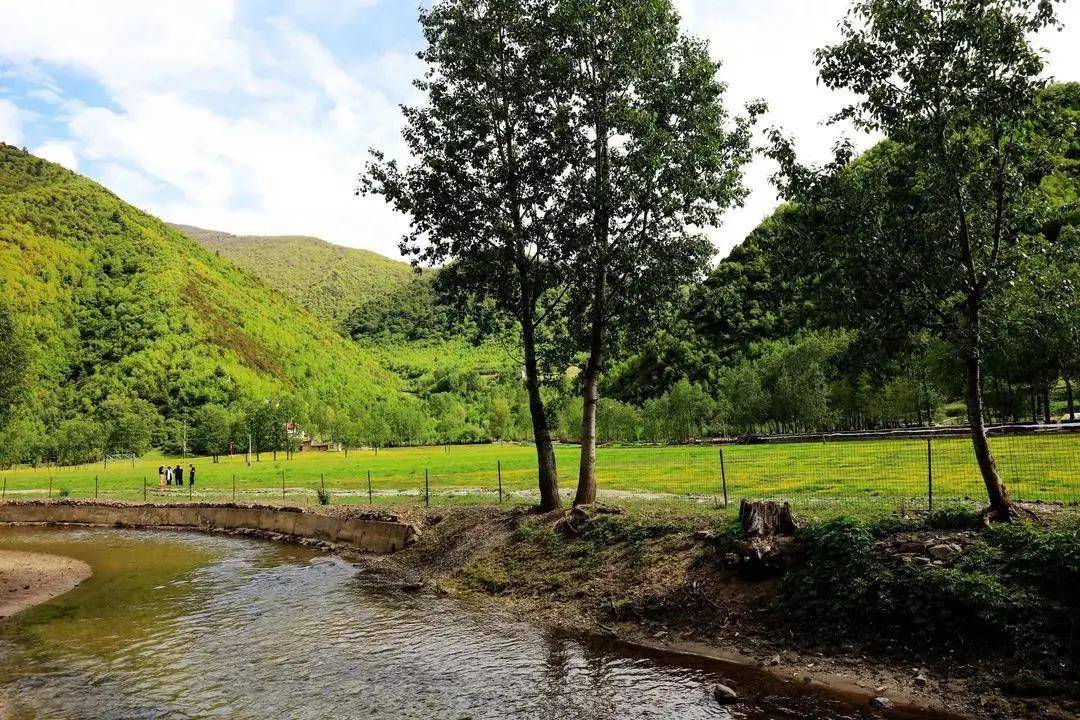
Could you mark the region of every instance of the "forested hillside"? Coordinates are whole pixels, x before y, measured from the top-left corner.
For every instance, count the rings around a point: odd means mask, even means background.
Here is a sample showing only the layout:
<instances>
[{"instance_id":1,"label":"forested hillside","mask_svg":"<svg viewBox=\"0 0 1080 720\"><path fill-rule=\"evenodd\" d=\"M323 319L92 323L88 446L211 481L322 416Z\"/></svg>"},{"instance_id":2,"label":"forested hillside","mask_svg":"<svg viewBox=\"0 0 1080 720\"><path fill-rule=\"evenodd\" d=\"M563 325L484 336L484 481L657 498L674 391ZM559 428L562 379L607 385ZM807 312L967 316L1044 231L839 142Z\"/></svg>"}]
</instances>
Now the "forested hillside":
<instances>
[{"instance_id":1,"label":"forested hillside","mask_svg":"<svg viewBox=\"0 0 1080 720\"><path fill-rule=\"evenodd\" d=\"M234 261L274 288L294 299L313 314L337 327L354 310L370 299L379 297L407 282L414 274L409 265L368 250L342 247L313 237L299 236L241 236L184 225L173 226L207 249Z\"/></svg>"},{"instance_id":2,"label":"forested hillside","mask_svg":"<svg viewBox=\"0 0 1080 720\"><path fill-rule=\"evenodd\" d=\"M526 403L518 378L519 366L493 339L478 337L473 323L448 306L435 289L436 270L415 273L410 266L369 251L348 249L308 237L247 237L177 225L179 229L205 247L231 259L285 295L330 322L399 379L405 395L391 405L381 405L365 415L365 423L342 422L341 418L358 415L355 409L336 401L327 404L338 421L318 424L308 416L308 424L354 441L405 444L433 442L472 442L493 439L523 439L529 436Z\"/></svg>"},{"instance_id":3,"label":"forested hillside","mask_svg":"<svg viewBox=\"0 0 1080 720\"><path fill-rule=\"evenodd\" d=\"M145 450L150 444L176 448L187 441L186 430L202 407L228 408L239 418L245 403L256 402L285 410L297 398L311 405L331 399L341 407L363 406L398 395L399 382L366 352L229 260L217 257L175 229L129 205L95 183L8 145L0 145L0 296L13 315L19 343L30 351L24 393L4 442L5 453L26 457L56 455L65 443L89 446L88 454Z\"/></svg>"}]
</instances>

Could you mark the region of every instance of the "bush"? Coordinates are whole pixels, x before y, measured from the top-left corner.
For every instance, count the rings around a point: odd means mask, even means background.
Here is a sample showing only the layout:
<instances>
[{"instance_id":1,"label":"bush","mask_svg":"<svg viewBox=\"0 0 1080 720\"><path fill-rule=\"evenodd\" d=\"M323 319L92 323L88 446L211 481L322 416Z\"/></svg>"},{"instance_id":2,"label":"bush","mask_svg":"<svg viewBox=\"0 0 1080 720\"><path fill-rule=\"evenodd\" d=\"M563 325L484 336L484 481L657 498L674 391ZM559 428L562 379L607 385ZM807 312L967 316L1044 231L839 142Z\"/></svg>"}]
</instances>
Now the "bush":
<instances>
[{"instance_id":1,"label":"bush","mask_svg":"<svg viewBox=\"0 0 1080 720\"><path fill-rule=\"evenodd\" d=\"M1036 597L1028 588L1048 585L1057 593L1076 586L1080 562L1075 533L1047 533L1024 527L995 528L955 567L897 565L874 549L875 531L885 526L843 517L807 526L797 535L803 552L797 565L783 578L778 599L778 607L797 622L816 627L873 629L876 634L890 633L914 644L979 646L994 642L1004 647L1019 623L1038 622L1043 613L1052 613L1042 598ZM1059 568L1057 576L1050 568Z\"/></svg>"},{"instance_id":2,"label":"bush","mask_svg":"<svg viewBox=\"0 0 1080 720\"><path fill-rule=\"evenodd\" d=\"M57 497L62 498L66 498L70 496L71 492L68 488L60 488L57 493Z\"/></svg>"},{"instance_id":3,"label":"bush","mask_svg":"<svg viewBox=\"0 0 1080 720\"><path fill-rule=\"evenodd\" d=\"M319 487L316 492L317 499L319 504L325 506L331 504L331 493L324 487Z\"/></svg>"}]
</instances>

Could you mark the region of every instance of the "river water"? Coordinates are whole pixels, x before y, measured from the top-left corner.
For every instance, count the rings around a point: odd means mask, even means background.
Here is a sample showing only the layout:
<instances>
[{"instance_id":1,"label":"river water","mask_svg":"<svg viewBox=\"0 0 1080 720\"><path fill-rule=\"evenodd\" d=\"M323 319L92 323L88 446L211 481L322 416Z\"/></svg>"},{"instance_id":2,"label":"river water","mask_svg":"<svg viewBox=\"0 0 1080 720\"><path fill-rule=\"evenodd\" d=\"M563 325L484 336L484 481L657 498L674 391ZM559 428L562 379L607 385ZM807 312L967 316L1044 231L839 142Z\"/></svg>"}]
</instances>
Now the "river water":
<instances>
[{"instance_id":1,"label":"river water","mask_svg":"<svg viewBox=\"0 0 1080 720\"><path fill-rule=\"evenodd\" d=\"M48 552L83 559L95 569L92 578L68 594L0 623L0 718L54 720L164 718L312 719L331 718L418 719L543 718L579 720L658 718L835 719L874 717L870 711L822 698L792 685L763 680L750 671L642 650L605 641L562 637L522 622L463 606L455 600L382 587L350 563L305 548L251 539L183 532L21 527L0 527L0 548ZM753 702L724 708L709 697L708 689L726 680Z\"/></svg>"}]
</instances>

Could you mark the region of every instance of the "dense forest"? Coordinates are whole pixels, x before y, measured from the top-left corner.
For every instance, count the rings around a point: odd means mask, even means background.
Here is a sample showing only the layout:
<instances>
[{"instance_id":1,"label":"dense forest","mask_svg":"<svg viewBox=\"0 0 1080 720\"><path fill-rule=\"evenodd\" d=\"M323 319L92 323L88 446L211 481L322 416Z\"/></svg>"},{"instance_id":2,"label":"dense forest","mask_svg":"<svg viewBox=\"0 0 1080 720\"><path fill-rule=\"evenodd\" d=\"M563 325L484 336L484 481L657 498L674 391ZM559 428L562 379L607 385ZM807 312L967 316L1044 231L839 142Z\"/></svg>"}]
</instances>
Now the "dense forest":
<instances>
[{"instance_id":1,"label":"dense forest","mask_svg":"<svg viewBox=\"0 0 1080 720\"><path fill-rule=\"evenodd\" d=\"M965 420L955 348L926 332L897 338L884 326L862 327L844 316L821 287L845 287L799 253L799 208L785 204L758 226L728 257L720 261L703 284L691 288L669 328L639 352L620 361L608 376L608 394L631 405L646 408L684 381L702 392L691 434L737 432L786 432L834 429L873 429ZM1046 236L1051 251L1028 257L1007 290L994 299L985 384L990 419L997 422L1049 422L1075 418L1074 386L1080 367L1080 268L1075 250L1080 232L1080 83L1050 85L1039 98L1070 134L1061 153L1048 158L1051 169L1041 182L1041 213L1030 218L1028 232ZM855 174L876 166L911 183L913 178L897 160L897 145L886 140L850 164ZM620 418L634 413L635 408L608 406ZM636 426L648 436L643 418Z\"/></svg>"},{"instance_id":2,"label":"dense forest","mask_svg":"<svg viewBox=\"0 0 1080 720\"><path fill-rule=\"evenodd\" d=\"M165 224L125 203L96 184L8 145L0 145L0 296L12 323L2 346L23 349L26 367L12 373L23 390L12 400L1 446L8 461L80 462L107 454L141 453L152 446L174 451L198 446L199 418L212 415L229 418L230 441L246 443L256 415L290 417L300 402L313 407L328 399L346 406L368 405L398 395L400 382L367 353L237 266L214 255ZM225 449L219 438L204 449Z\"/></svg>"},{"instance_id":3,"label":"dense forest","mask_svg":"<svg viewBox=\"0 0 1080 720\"><path fill-rule=\"evenodd\" d=\"M241 236L184 225L174 225L177 229L209 250L251 271L255 276L300 304L317 317L336 327L357 307L368 300L382 296L408 281L413 273L407 263L396 261L371 251L338 246L316 238L301 236Z\"/></svg>"}]
</instances>

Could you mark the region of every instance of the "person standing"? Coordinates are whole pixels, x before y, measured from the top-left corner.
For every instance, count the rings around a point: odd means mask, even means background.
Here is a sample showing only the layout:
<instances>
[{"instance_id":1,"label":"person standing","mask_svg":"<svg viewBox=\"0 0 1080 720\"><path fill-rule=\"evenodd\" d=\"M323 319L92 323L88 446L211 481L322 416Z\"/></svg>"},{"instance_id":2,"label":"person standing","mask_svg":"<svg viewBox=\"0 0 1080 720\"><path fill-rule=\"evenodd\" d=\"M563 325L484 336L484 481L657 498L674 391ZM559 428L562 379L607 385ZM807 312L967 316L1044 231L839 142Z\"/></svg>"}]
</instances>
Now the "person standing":
<instances>
[{"instance_id":1,"label":"person standing","mask_svg":"<svg viewBox=\"0 0 1080 720\"><path fill-rule=\"evenodd\" d=\"M183 487L183 468L179 463L174 470L174 478L177 485Z\"/></svg>"},{"instance_id":2,"label":"person standing","mask_svg":"<svg viewBox=\"0 0 1080 720\"><path fill-rule=\"evenodd\" d=\"M189 486L194 486L195 482L195 476L196 470L195 465L191 464L188 471L188 478Z\"/></svg>"},{"instance_id":3,"label":"person standing","mask_svg":"<svg viewBox=\"0 0 1080 720\"><path fill-rule=\"evenodd\" d=\"M166 467L165 472L165 478L167 486L171 486L173 478L173 469L170 467Z\"/></svg>"},{"instance_id":4,"label":"person standing","mask_svg":"<svg viewBox=\"0 0 1080 720\"><path fill-rule=\"evenodd\" d=\"M165 484L165 470L163 465L159 465L158 472L158 491L160 492L164 490Z\"/></svg>"}]
</instances>

